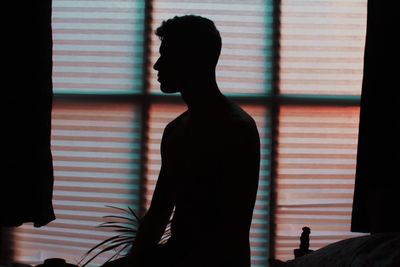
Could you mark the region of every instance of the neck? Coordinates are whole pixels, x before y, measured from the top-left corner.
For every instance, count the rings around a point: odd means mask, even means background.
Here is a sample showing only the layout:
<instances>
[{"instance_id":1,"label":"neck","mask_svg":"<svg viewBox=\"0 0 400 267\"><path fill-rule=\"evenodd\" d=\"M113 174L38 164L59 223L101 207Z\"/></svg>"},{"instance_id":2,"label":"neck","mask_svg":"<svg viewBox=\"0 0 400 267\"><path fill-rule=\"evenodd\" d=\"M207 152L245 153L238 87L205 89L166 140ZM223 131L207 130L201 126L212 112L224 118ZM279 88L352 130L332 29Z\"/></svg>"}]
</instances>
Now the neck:
<instances>
[{"instance_id":1,"label":"neck","mask_svg":"<svg viewBox=\"0 0 400 267\"><path fill-rule=\"evenodd\" d=\"M212 113L215 109L219 107L221 101L224 97L220 91L217 84L215 79L202 79L197 82L191 84L182 90L181 95L188 107L190 114L204 114Z\"/></svg>"}]
</instances>

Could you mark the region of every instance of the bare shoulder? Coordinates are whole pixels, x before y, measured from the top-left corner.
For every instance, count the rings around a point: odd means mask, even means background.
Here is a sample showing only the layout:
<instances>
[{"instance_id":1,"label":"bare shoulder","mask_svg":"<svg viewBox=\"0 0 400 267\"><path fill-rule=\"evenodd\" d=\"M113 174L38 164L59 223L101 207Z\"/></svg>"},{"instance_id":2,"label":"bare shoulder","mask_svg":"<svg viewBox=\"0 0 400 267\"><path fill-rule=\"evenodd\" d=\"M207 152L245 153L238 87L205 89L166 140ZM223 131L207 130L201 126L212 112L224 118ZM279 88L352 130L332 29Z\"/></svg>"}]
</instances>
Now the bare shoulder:
<instances>
[{"instance_id":1,"label":"bare shoulder","mask_svg":"<svg viewBox=\"0 0 400 267\"><path fill-rule=\"evenodd\" d=\"M256 123L254 119L244 110L237 104L230 101L230 106L229 111L226 122L226 126L230 133L230 137L239 137L244 135L248 137L258 137L258 132Z\"/></svg>"},{"instance_id":2,"label":"bare shoulder","mask_svg":"<svg viewBox=\"0 0 400 267\"><path fill-rule=\"evenodd\" d=\"M162 135L166 136L172 132L173 131L180 127L182 127L187 120L188 116L188 111L186 111L184 112L174 119L167 124L164 130L164 134Z\"/></svg>"}]
</instances>

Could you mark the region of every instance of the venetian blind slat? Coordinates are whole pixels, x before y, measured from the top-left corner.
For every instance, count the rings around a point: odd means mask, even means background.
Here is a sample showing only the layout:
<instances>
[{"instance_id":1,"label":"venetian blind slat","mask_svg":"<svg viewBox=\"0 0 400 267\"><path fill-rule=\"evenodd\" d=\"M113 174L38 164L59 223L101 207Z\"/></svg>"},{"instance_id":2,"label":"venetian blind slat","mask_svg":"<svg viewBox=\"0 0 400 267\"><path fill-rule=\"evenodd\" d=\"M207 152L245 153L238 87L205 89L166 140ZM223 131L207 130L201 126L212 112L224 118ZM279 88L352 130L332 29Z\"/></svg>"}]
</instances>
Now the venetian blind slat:
<instances>
[{"instance_id":1,"label":"venetian blind slat","mask_svg":"<svg viewBox=\"0 0 400 267\"><path fill-rule=\"evenodd\" d=\"M154 33L157 27L161 25L162 21L171 18L175 16L193 14L203 16L213 20L220 32L222 39L222 49L220 59L217 68L217 81L219 82L220 88L224 93L246 94L247 93L267 93L271 90L272 72L272 38L273 10L272 1L262 1L258 0L244 1L228 1L220 0L211 2L190 0L186 1L155 0L152 4L151 42L150 61L150 69L156 61L159 55L158 51L160 42ZM151 92L159 92L159 86L155 72L151 69L149 80Z\"/></svg>"},{"instance_id":2,"label":"venetian blind slat","mask_svg":"<svg viewBox=\"0 0 400 267\"><path fill-rule=\"evenodd\" d=\"M138 108L131 104L95 103L73 103L55 102L53 109L52 147L55 179L54 185L53 202L56 215L56 220L41 228L36 229L29 225L24 225L16 230L16 257L20 261L32 264L38 264L51 257L65 258L68 262L77 263L86 252L95 245L116 233L96 226L104 222L103 216L110 215L123 215L118 211L107 207L107 205L125 208L129 206L138 212L139 207L139 171L140 151L139 147L140 139L140 121L141 117ZM107 254L96 259L93 264L101 265L112 254ZM113 152L107 148L122 148Z\"/></svg>"},{"instance_id":3,"label":"venetian blind slat","mask_svg":"<svg viewBox=\"0 0 400 267\"><path fill-rule=\"evenodd\" d=\"M52 22L53 32L53 84L55 93L134 93L142 90L143 39L144 19L144 1L129 0L103 1L87 0L77 1L55 0L53 4L53 18Z\"/></svg>"}]
</instances>

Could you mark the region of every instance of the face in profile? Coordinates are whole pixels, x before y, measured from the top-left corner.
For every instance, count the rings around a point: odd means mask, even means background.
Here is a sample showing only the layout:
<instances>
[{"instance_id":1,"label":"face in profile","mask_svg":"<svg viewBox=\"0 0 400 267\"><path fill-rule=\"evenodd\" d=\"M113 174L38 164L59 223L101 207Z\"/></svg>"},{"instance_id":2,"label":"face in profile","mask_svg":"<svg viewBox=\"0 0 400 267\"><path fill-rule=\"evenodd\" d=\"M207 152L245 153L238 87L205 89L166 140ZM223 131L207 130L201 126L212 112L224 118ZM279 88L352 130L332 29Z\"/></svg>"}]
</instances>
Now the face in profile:
<instances>
[{"instance_id":1,"label":"face in profile","mask_svg":"<svg viewBox=\"0 0 400 267\"><path fill-rule=\"evenodd\" d=\"M160 52L160 55L153 67L158 73L158 81L160 84L160 88L162 92L167 93L173 93L180 92L184 86L182 80L184 76L184 65L177 52L173 49L164 41L162 41L159 52Z\"/></svg>"}]
</instances>

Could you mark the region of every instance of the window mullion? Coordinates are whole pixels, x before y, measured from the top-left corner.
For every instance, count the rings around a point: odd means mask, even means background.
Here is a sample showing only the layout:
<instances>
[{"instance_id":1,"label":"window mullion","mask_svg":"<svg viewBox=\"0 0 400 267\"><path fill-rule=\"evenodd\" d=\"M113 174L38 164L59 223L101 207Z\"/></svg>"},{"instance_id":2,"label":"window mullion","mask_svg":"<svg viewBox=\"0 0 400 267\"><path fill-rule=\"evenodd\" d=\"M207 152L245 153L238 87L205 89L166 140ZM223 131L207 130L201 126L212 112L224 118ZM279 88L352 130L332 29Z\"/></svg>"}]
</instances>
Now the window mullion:
<instances>
[{"instance_id":1,"label":"window mullion","mask_svg":"<svg viewBox=\"0 0 400 267\"><path fill-rule=\"evenodd\" d=\"M275 258L275 234L276 230L275 223L276 189L277 167L277 158L279 127L280 97L280 90L279 86L280 82L280 66L279 62L280 56L280 17L281 13L280 9L281 5L281 0L273 0L273 6L274 10L273 15L273 37L274 35L273 44L273 66L272 70L273 79L270 108L271 110L270 114L271 128L270 144L271 148L270 185L270 195L268 219L269 221L269 258Z\"/></svg>"},{"instance_id":2,"label":"window mullion","mask_svg":"<svg viewBox=\"0 0 400 267\"><path fill-rule=\"evenodd\" d=\"M150 48L151 44L151 30L151 19L152 5L151 1L146 0L142 0L144 5L144 15L143 46L143 63L142 68L143 72L142 79L142 85L143 85L140 104L141 106L141 129L140 152L140 165L139 198L139 216L143 216L146 212L146 196L147 164L147 149L149 125L149 115L151 103L150 92L150 84L148 79L149 75L150 67L149 68L151 52Z\"/></svg>"}]
</instances>

